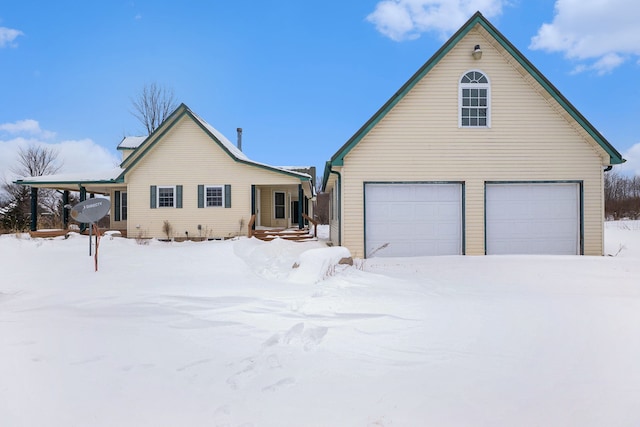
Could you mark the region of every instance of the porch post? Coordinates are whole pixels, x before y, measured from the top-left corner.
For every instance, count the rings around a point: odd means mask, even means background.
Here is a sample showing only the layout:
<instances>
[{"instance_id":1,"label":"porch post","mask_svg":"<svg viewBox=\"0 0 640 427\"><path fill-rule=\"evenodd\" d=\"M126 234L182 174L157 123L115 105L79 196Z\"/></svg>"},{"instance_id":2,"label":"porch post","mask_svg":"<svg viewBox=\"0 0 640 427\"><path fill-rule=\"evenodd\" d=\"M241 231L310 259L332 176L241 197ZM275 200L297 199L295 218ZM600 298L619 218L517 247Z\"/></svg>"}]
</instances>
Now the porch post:
<instances>
[{"instance_id":1,"label":"porch post","mask_svg":"<svg viewBox=\"0 0 640 427\"><path fill-rule=\"evenodd\" d=\"M65 206L69 204L69 198L70 192L66 189L63 193L62 202L63 208L62 212L63 224L63 228L67 230L69 223L69 210Z\"/></svg>"},{"instance_id":2,"label":"porch post","mask_svg":"<svg viewBox=\"0 0 640 427\"><path fill-rule=\"evenodd\" d=\"M30 208L31 212L30 225L30 231L37 231L37 219L38 193L38 189L34 187L31 187Z\"/></svg>"},{"instance_id":3,"label":"porch post","mask_svg":"<svg viewBox=\"0 0 640 427\"><path fill-rule=\"evenodd\" d=\"M86 187L80 186L80 202L85 201L87 197ZM81 223L80 225L80 229L81 233L85 231L87 228L87 224L85 223Z\"/></svg>"},{"instance_id":4,"label":"porch post","mask_svg":"<svg viewBox=\"0 0 640 427\"><path fill-rule=\"evenodd\" d=\"M256 213L256 187L255 185L251 185L251 215L255 215ZM255 230L255 220L252 225L252 229Z\"/></svg>"},{"instance_id":5,"label":"porch post","mask_svg":"<svg viewBox=\"0 0 640 427\"><path fill-rule=\"evenodd\" d=\"M298 184L298 221L299 229L303 229L304 227L304 219L302 215L303 213L303 206L304 192L302 184Z\"/></svg>"}]
</instances>

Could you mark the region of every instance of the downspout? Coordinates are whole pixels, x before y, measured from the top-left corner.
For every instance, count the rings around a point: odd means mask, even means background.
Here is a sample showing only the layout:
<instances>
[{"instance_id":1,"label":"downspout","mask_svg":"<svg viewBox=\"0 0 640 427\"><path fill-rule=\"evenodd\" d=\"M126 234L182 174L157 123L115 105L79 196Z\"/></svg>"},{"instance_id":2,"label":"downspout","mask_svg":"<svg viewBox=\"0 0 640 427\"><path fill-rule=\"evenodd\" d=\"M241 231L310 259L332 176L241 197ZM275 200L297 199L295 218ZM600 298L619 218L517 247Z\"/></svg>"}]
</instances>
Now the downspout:
<instances>
[{"instance_id":1,"label":"downspout","mask_svg":"<svg viewBox=\"0 0 640 427\"><path fill-rule=\"evenodd\" d=\"M342 229L341 206L341 176L340 172L335 171L331 169L330 173L336 174L338 178L336 182L337 184L337 198L338 220L338 233L339 231L338 240L338 246L342 246L341 235L342 237Z\"/></svg>"},{"instance_id":2,"label":"downspout","mask_svg":"<svg viewBox=\"0 0 640 427\"><path fill-rule=\"evenodd\" d=\"M606 191L604 191L604 185L605 187L604 178L604 173L605 173L612 170L613 166L614 165L610 165L603 169L603 196L602 203L603 201L602 222L602 232L604 236L604 221L606 218L606 207L604 206L606 203ZM584 247L583 238L581 235L581 254L584 255ZM605 251L604 246L604 239L603 239L601 247L601 252L604 256Z\"/></svg>"}]
</instances>

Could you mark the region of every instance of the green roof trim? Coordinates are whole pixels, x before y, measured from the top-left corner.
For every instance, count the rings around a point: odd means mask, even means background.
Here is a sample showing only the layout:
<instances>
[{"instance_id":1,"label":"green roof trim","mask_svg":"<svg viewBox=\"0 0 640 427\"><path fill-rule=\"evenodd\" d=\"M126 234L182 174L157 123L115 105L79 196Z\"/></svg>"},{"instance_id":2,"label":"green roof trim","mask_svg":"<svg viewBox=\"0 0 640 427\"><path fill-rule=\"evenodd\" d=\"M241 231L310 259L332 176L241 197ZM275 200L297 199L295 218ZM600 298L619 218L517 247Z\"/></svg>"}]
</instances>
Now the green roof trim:
<instances>
[{"instance_id":1,"label":"green roof trim","mask_svg":"<svg viewBox=\"0 0 640 427\"><path fill-rule=\"evenodd\" d=\"M14 181L14 183L22 185L32 185L30 186L39 185L44 185L67 184L75 184L79 185L92 184L117 184L124 183L123 179L117 178L119 179L112 179L101 181L25 181L21 179Z\"/></svg>"},{"instance_id":2,"label":"green roof trim","mask_svg":"<svg viewBox=\"0 0 640 427\"><path fill-rule=\"evenodd\" d=\"M39 185L45 185L68 184L80 185L93 184L107 184L124 183L124 180L120 178L105 180L72 180L50 181L34 181L22 180L20 179L13 182L21 185L32 185L30 186Z\"/></svg>"},{"instance_id":3,"label":"green roof trim","mask_svg":"<svg viewBox=\"0 0 640 427\"><path fill-rule=\"evenodd\" d=\"M168 116L166 120L121 163L120 167L125 169L117 179L123 179L127 172L139 162L155 145L160 140L177 124L182 117L187 116L193 120L212 140L236 162L252 166L298 178L302 181L309 181L313 178L299 175L298 173L292 172L275 167L239 158L230 151L203 123L183 102L177 107L175 111Z\"/></svg>"},{"instance_id":4,"label":"green roof trim","mask_svg":"<svg viewBox=\"0 0 640 427\"><path fill-rule=\"evenodd\" d=\"M331 171L331 167L332 165L330 161L326 161L323 175L322 186L323 192L326 187Z\"/></svg>"},{"instance_id":5,"label":"green roof trim","mask_svg":"<svg viewBox=\"0 0 640 427\"><path fill-rule=\"evenodd\" d=\"M606 139L558 90L534 65L489 22L485 19L481 12L476 12L415 74L348 140L332 157L326 166L344 166L344 158L379 121L383 119L386 115L425 75L429 73L450 50L477 25L481 26L537 81L567 112L605 151L610 156L610 165L620 164L625 162L621 155ZM329 174L325 172L325 178Z\"/></svg>"}]
</instances>

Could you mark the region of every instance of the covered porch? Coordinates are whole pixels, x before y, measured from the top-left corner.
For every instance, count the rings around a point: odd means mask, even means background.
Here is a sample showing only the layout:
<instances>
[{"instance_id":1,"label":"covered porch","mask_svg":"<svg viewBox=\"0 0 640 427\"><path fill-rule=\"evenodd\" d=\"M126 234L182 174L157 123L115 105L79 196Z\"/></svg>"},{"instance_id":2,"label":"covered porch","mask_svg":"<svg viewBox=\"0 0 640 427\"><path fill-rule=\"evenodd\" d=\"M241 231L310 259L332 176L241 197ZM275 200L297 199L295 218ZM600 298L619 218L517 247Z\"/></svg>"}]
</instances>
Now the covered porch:
<instances>
[{"instance_id":1,"label":"covered porch","mask_svg":"<svg viewBox=\"0 0 640 427\"><path fill-rule=\"evenodd\" d=\"M268 229L280 229L295 228L302 229L309 225L309 221L305 218L313 217L313 205L312 200L314 196L313 189L308 185L298 184L296 185L253 185L251 192L251 215L253 219L253 230Z\"/></svg>"},{"instance_id":2,"label":"covered porch","mask_svg":"<svg viewBox=\"0 0 640 427\"><path fill-rule=\"evenodd\" d=\"M32 237L54 237L64 235L70 231L84 232L89 224L72 224L70 217L70 205L73 200L81 202L97 195L104 196L111 199L112 208L113 212L113 200L112 195L115 188L123 187L124 183L119 183L117 178L121 171L119 168L112 171L105 172L105 178L99 179L86 177L86 175L76 176L70 174L33 177L17 180L15 184L24 185L30 187L30 233ZM61 195L61 229L38 229L39 212L38 193L40 189L49 189L58 191ZM126 224L124 229L115 228L126 234ZM111 229L111 223L107 226Z\"/></svg>"}]
</instances>

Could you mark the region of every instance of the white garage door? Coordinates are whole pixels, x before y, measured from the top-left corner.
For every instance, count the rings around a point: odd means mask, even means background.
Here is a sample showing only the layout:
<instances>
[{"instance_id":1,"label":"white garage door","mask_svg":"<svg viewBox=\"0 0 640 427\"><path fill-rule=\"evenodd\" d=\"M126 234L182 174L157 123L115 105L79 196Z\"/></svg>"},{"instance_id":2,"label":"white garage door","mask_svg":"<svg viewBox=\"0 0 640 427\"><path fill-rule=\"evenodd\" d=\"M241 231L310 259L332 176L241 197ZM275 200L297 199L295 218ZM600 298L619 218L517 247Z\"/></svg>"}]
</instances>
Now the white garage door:
<instances>
[{"instance_id":1,"label":"white garage door","mask_svg":"<svg viewBox=\"0 0 640 427\"><path fill-rule=\"evenodd\" d=\"M437 255L457 255L462 253L462 185L457 183L431 184L375 184L365 184L365 252L367 257L393 257Z\"/></svg>"},{"instance_id":2,"label":"white garage door","mask_svg":"<svg viewBox=\"0 0 640 427\"><path fill-rule=\"evenodd\" d=\"M561 254L574 255L580 253L580 192L578 183L528 183L526 184L486 184L486 232L487 254Z\"/></svg>"}]
</instances>

